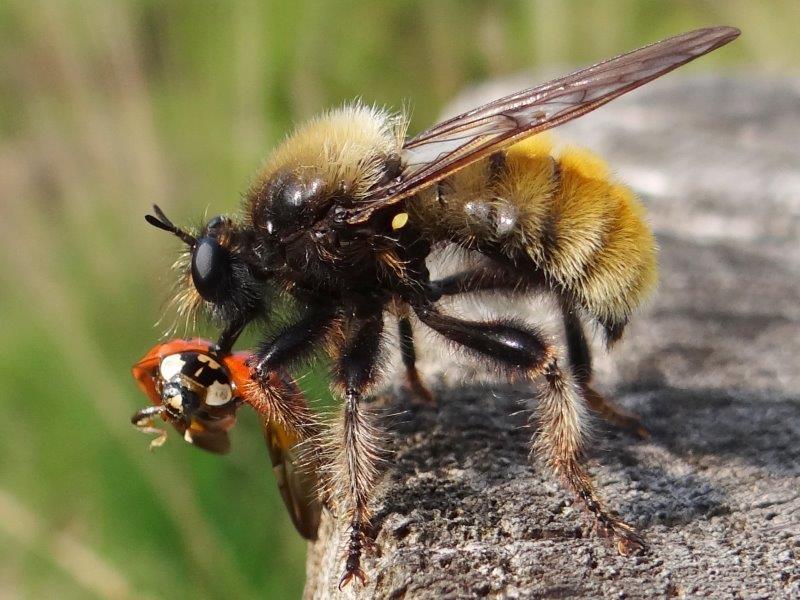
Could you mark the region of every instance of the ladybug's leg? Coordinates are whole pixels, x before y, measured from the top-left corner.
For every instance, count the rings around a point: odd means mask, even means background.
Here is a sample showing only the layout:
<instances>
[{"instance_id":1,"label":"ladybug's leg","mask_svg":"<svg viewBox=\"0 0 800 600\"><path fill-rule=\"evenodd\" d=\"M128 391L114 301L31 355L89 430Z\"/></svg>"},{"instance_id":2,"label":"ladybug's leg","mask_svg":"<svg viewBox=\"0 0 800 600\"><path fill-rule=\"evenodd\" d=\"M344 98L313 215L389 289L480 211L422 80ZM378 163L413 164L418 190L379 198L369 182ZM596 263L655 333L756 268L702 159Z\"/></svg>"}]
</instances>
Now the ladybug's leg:
<instances>
[{"instance_id":1,"label":"ladybug's leg","mask_svg":"<svg viewBox=\"0 0 800 600\"><path fill-rule=\"evenodd\" d=\"M136 426L138 430L143 433L156 436L151 441L149 447L152 450L163 445L166 441L167 437L167 432L164 428L155 427L153 421L154 417L160 415L167 409L162 405L147 407L136 412L131 419L132 424Z\"/></svg>"},{"instance_id":2,"label":"ladybug's leg","mask_svg":"<svg viewBox=\"0 0 800 600\"><path fill-rule=\"evenodd\" d=\"M402 360L406 369L406 384L413 397L425 404L435 405L435 398L423 382L416 367L416 355L413 337L413 331L410 319L406 315L399 318L398 325L400 345Z\"/></svg>"},{"instance_id":3,"label":"ladybug's leg","mask_svg":"<svg viewBox=\"0 0 800 600\"><path fill-rule=\"evenodd\" d=\"M349 538L345 568L338 587L342 590L354 577L365 583L365 576L361 566L361 556L366 540L370 516L369 500L378 472L376 465L380 452L380 434L369 413L364 410L361 400L377 376L377 358L379 353L383 326L382 313L370 317L353 319L344 324L344 342L338 352L335 374L335 383L344 396L344 404L342 410L342 436L339 441L337 463L337 493L349 518Z\"/></svg>"}]
</instances>

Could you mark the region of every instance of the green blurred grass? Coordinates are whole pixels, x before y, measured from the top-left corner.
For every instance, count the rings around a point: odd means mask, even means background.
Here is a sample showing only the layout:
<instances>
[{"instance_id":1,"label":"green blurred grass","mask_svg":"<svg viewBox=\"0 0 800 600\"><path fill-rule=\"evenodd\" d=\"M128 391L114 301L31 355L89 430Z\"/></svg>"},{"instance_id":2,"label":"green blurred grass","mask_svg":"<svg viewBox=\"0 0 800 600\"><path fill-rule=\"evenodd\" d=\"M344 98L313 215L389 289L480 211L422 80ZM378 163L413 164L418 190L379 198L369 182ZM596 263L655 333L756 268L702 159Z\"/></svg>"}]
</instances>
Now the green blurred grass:
<instances>
[{"instance_id":1,"label":"green blurred grass","mask_svg":"<svg viewBox=\"0 0 800 600\"><path fill-rule=\"evenodd\" d=\"M738 43L690 68L797 72L800 45L795 30L800 12L794 0L758 4L743 0L727 2L471 2L329 3L129 1L15 2L0 4L0 286L0 322L6 343L0 346L0 409L0 597L297 597L302 589L304 547L283 512L253 415L244 415L235 433L233 454L223 458L203 454L174 438L154 455L127 420L143 403L129 376L129 366L161 335L154 326L169 292L174 243L142 222L142 215L154 201L179 221L233 208L264 153L298 120L360 94L367 101L399 107L403 100L412 101L414 130L432 122L442 105L469 82L554 64L585 64L681 31L708 24L733 24L745 30ZM315 397L323 396L324 381L318 376L305 379Z\"/></svg>"}]
</instances>

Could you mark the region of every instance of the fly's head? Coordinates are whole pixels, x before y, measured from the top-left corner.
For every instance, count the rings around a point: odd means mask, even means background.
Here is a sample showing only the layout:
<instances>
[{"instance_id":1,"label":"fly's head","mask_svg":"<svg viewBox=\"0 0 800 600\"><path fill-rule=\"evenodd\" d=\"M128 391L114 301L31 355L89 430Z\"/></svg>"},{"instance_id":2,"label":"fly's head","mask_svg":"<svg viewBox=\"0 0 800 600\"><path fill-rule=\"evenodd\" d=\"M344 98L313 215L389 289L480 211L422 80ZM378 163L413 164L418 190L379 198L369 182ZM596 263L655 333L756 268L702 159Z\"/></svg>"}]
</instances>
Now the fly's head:
<instances>
[{"instance_id":1,"label":"fly's head","mask_svg":"<svg viewBox=\"0 0 800 600\"><path fill-rule=\"evenodd\" d=\"M204 312L216 324L246 323L259 313L263 313L267 283L270 275L263 251L254 244L247 228L224 216L215 216L195 232L175 226L158 206L154 206L154 215L146 215L147 223L173 234L184 242L185 248L175 264L179 275L176 287L175 300L179 314L192 323L198 311Z\"/></svg>"}]
</instances>

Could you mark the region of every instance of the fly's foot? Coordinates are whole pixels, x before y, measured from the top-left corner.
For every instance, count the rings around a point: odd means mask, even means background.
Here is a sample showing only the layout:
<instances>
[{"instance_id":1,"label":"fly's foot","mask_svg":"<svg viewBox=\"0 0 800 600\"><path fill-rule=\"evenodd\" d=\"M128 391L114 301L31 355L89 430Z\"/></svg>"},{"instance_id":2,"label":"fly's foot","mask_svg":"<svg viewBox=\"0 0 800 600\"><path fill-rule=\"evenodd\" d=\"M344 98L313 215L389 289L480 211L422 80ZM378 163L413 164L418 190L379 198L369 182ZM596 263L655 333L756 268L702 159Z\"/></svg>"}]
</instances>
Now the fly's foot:
<instances>
[{"instance_id":1,"label":"fly's foot","mask_svg":"<svg viewBox=\"0 0 800 600\"><path fill-rule=\"evenodd\" d=\"M617 519L610 520L598 519L596 525L598 534L603 537L612 538L619 554L623 556L628 556L642 554L646 549L646 543L644 539L633 527L621 520Z\"/></svg>"},{"instance_id":2,"label":"fly's foot","mask_svg":"<svg viewBox=\"0 0 800 600\"><path fill-rule=\"evenodd\" d=\"M357 520L351 524L350 539L348 546L347 558L345 566L345 570L339 581L338 587L341 592L350 582L353 578L357 578L363 587L366 583L366 576L361 567L361 560L362 550L364 546L365 536L360 522Z\"/></svg>"},{"instance_id":3,"label":"fly's foot","mask_svg":"<svg viewBox=\"0 0 800 600\"><path fill-rule=\"evenodd\" d=\"M359 565L360 561L358 559L351 564L350 558L348 558L347 564L344 572L339 581L338 587L339 591L343 591L353 578L357 578L363 587L366 583L366 577L364 572Z\"/></svg>"},{"instance_id":4,"label":"fly's foot","mask_svg":"<svg viewBox=\"0 0 800 600\"><path fill-rule=\"evenodd\" d=\"M646 428L639 418L616 407L613 408L618 411L611 417L606 417L610 422L625 431L641 440L649 440L652 436L651 432Z\"/></svg>"}]
</instances>

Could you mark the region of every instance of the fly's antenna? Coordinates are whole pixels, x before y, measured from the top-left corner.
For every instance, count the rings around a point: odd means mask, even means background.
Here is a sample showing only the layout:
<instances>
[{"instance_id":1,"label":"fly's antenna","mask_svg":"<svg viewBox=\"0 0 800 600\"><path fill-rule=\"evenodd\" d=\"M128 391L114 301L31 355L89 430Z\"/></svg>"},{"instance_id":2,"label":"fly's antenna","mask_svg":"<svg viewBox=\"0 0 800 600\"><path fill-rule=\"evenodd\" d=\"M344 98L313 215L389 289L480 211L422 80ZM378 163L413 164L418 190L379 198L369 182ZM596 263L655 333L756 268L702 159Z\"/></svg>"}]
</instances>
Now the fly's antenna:
<instances>
[{"instance_id":1,"label":"fly's antenna","mask_svg":"<svg viewBox=\"0 0 800 600\"><path fill-rule=\"evenodd\" d=\"M196 245L196 238L173 224L169 218L165 215L158 205L153 205L153 209L155 216L149 214L145 215L145 219L150 225L168 232L174 234L192 248Z\"/></svg>"}]
</instances>

